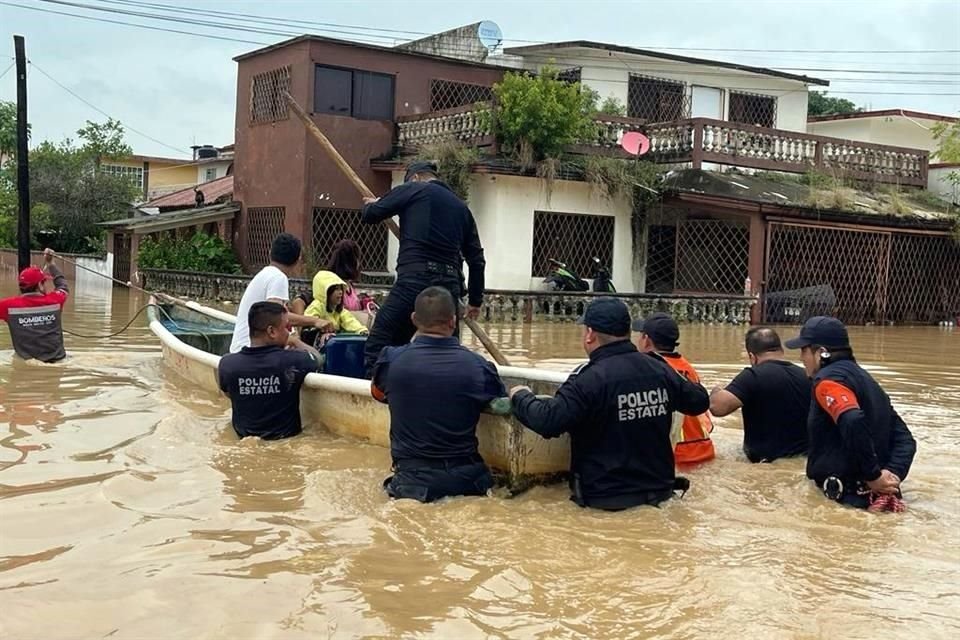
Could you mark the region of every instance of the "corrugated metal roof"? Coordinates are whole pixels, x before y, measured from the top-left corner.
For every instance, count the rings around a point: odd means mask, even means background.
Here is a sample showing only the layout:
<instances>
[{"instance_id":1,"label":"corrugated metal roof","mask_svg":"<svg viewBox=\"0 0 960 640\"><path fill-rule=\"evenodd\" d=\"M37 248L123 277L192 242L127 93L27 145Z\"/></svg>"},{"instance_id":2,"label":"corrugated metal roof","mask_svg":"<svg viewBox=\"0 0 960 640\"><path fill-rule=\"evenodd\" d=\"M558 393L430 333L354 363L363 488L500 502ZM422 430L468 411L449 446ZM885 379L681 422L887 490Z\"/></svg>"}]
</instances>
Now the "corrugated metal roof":
<instances>
[{"instance_id":1,"label":"corrugated metal roof","mask_svg":"<svg viewBox=\"0 0 960 640\"><path fill-rule=\"evenodd\" d=\"M233 176L229 175L206 183L168 194L145 203L144 207L170 208L175 207L195 207L195 189L203 192L205 204L212 204L221 197L226 196L228 201L232 199L233 189Z\"/></svg>"}]
</instances>

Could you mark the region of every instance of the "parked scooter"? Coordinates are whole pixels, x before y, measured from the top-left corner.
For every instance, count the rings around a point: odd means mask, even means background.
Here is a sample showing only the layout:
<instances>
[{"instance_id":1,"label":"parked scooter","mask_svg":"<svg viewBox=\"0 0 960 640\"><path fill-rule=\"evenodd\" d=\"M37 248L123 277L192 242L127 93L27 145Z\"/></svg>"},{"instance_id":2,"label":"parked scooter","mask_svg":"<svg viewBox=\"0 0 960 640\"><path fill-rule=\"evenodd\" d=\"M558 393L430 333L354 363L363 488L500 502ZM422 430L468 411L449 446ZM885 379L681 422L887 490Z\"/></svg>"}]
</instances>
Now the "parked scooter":
<instances>
[{"instance_id":1,"label":"parked scooter","mask_svg":"<svg viewBox=\"0 0 960 640\"><path fill-rule=\"evenodd\" d=\"M544 280L544 286L546 290L551 291L578 292L584 292L589 290L589 283L581 278L564 263L549 257L548 260L554 268Z\"/></svg>"},{"instance_id":2,"label":"parked scooter","mask_svg":"<svg viewBox=\"0 0 960 640\"><path fill-rule=\"evenodd\" d=\"M602 264L599 258L595 256L593 260L595 267L595 274L593 286L593 291L603 293L616 293L616 289L612 279L610 269Z\"/></svg>"}]
</instances>

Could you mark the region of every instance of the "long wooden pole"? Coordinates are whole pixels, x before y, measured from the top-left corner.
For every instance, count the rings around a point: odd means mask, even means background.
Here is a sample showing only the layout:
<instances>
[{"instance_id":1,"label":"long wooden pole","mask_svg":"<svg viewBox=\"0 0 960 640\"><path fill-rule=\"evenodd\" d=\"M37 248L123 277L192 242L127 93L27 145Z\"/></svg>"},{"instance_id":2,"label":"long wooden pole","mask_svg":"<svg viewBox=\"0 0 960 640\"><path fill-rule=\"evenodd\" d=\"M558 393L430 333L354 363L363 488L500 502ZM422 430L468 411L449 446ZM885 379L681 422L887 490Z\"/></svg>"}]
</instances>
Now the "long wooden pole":
<instances>
[{"instance_id":1,"label":"long wooden pole","mask_svg":"<svg viewBox=\"0 0 960 640\"><path fill-rule=\"evenodd\" d=\"M27 65L24 36L14 35L17 95L16 113L17 188L19 207L17 233L18 259L18 270L22 270L30 265L30 210L28 142L27 93Z\"/></svg>"},{"instance_id":2,"label":"long wooden pole","mask_svg":"<svg viewBox=\"0 0 960 640\"><path fill-rule=\"evenodd\" d=\"M298 117L328 155L364 197L376 197L373 193L344 159L333 145L290 94L285 92L284 96L294 114ZM465 317L463 321L480 341L498 364L509 367L509 361L492 341L489 336L477 322L471 318ZM400 238L399 227L391 217L383 221L396 238Z\"/></svg>"}]
</instances>

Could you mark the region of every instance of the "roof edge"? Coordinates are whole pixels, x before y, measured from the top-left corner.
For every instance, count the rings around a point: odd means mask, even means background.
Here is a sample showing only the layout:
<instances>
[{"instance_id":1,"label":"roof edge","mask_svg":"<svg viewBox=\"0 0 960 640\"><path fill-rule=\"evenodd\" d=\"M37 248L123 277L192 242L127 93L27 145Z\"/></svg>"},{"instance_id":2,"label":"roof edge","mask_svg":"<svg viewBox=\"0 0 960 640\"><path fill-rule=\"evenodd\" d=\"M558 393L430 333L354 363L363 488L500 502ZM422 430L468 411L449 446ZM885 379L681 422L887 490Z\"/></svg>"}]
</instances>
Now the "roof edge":
<instances>
[{"instance_id":1,"label":"roof edge","mask_svg":"<svg viewBox=\"0 0 960 640\"><path fill-rule=\"evenodd\" d=\"M677 62L730 69L756 74L782 78L820 86L829 86L830 82L823 79L789 73L763 67L758 67L723 61L683 56L651 50L583 40L576 40L506 48L502 52L515 55L555 49L576 48L596 49L663 59Z\"/></svg>"},{"instance_id":2,"label":"roof edge","mask_svg":"<svg viewBox=\"0 0 960 640\"><path fill-rule=\"evenodd\" d=\"M886 109L884 110L860 111L851 113L839 114L833 114L817 116L808 116L807 122L826 122L853 119L879 117L896 116L906 117L918 119L924 119L947 122L960 122L960 117L901 109Z\"/></svg>"}]
</instances>

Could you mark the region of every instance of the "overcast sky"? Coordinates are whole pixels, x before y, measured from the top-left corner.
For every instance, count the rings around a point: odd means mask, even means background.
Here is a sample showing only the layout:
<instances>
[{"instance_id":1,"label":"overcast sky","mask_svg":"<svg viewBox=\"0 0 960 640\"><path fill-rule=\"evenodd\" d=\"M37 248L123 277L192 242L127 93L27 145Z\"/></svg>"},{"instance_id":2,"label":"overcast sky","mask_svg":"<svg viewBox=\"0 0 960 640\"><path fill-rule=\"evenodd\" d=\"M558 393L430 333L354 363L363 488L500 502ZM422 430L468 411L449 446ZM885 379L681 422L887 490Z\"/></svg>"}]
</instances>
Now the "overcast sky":
<instances>
[{"instance_id":1,"label":"overcast sky","mask_svg":"<svg viewBox=\"0 0 960 640\"><path fill-rule=\"evenodd\" d=\"M136 153L177 157L188 155L190 144L226 144L233 141L236 69L231 57L286 37L167 22L91 10L82 6L124 11L163 13L174 18L224 22L222 15L161 12L157 7L253 14L326 24L310 27L243 25L248 28L323 35L388 44L482 20L493 20L501 27L507 46L520 46L528 41L591 40L652 49L671 47L668 52L775 68L829 69L795 72L832 80L831 92L870 108L903 108L957 115L960 110L960 53L907 53L903 50L960 50L960 0L692 0L576 1L490 0L466 3L449 0L274 0L267 2L212 0L132 2L125 0L0 0L0 23L5 38L0 45L0 75L13 61L13 34L25 35L28 57L36 66L29 70L29 103L34 142L73 136L86 119L103 120L104 116L43 75L41 70L97 108L122 121L128 127L128 140ZM31 10L37 9L247 40L255 43L231 42L144 29ZM15 74L12 69L0 78L0 100L15 100ZM854 53L813 53L827 50L870 51ZM678 48L732 49L736 51L682 50ZM854 73L851 69L882 73ZM899 53L873 53L892 49Z\"/></svg>"}]
</instances>

